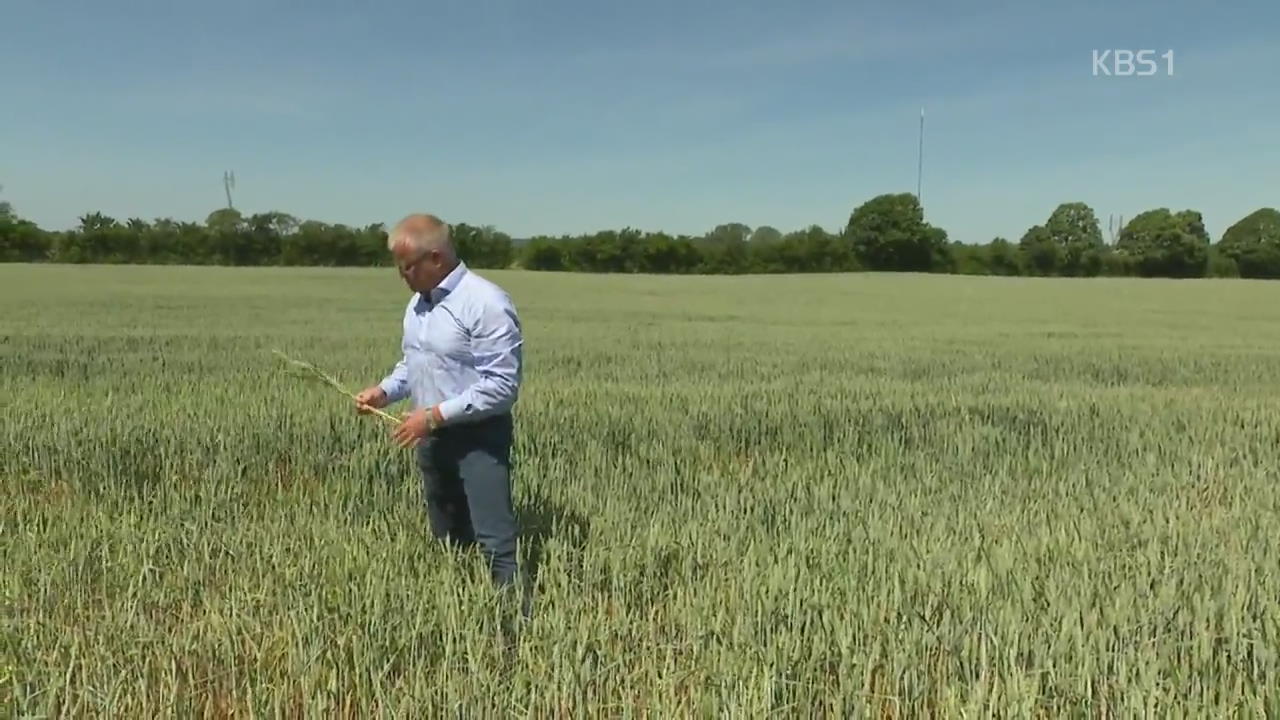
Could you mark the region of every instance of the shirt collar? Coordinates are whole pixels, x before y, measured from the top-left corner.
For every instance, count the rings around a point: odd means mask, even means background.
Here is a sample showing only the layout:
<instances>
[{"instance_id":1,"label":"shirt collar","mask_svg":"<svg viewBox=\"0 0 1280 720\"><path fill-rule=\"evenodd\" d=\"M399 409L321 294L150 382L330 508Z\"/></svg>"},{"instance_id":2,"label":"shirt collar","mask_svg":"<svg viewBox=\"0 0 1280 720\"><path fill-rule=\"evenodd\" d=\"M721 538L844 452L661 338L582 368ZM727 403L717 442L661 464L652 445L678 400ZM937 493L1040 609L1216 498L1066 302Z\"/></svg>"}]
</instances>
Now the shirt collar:
<instances>
[{"instance_id":1,"label":"shirt collar","mask_svg":"<svg viewBox=\"0 0 1280 720\"><path fill-rule=\"evenodd\" d=\"M468 271L465 263L460 260L455 268L434 288L421 296L421 300L429 303L433 305L437 304L446 296L456 289L458 284Z\"/></svg>"}]
</instances>

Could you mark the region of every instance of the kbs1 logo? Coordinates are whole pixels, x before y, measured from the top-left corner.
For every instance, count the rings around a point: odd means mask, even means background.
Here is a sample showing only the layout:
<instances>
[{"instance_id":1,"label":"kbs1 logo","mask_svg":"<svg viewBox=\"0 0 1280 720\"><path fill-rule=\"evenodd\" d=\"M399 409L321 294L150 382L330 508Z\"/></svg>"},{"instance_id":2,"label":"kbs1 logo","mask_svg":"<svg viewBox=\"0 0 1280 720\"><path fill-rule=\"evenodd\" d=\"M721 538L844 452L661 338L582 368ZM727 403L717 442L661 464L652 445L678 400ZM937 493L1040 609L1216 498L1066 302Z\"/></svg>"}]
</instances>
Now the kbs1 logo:
<instances>
[{"instance_id":1,"label":"kbs1 logo","mask_svg":"<svg viewBox=\"0 0 1280 720\"><path fill-rule=\"evenodd\" d=\"M1111 49L1099 50L1095 49L1092 53L1092 71L1094 76L1153 76L1163 68L1154 58L1164 59L1165 75L1172 76L1174 72L1173 50L1168 50L1162 54L1156 56L1157 50L1145 49L1135 51L1126 49Z\"/></svg>"}]
</instances>

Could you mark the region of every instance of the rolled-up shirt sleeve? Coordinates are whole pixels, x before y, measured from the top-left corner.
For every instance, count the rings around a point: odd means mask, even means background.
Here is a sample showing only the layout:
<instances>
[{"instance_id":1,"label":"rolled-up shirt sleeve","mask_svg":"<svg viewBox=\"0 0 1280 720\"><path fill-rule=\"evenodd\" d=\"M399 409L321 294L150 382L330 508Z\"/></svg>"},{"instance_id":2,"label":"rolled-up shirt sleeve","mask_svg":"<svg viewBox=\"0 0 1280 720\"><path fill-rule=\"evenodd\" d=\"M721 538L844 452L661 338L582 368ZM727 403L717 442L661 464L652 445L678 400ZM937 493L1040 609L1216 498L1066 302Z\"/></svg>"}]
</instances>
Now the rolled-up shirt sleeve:
<instances>
[{"instance_id":1,"label":"rolled-up shirt sleeve","mask_svg":"<svg viewBox=\"0 0 1280 720\"><path fill-rule=\"evenodd\" d=\"M471 329L471 349L477 379L462 393L439 404L438 408L444 424L474 421L509 412L517 400L522 370L522 330L515 308L508 296L500 295L484 301L475 314Z\"/></svg>"}]
</instances>

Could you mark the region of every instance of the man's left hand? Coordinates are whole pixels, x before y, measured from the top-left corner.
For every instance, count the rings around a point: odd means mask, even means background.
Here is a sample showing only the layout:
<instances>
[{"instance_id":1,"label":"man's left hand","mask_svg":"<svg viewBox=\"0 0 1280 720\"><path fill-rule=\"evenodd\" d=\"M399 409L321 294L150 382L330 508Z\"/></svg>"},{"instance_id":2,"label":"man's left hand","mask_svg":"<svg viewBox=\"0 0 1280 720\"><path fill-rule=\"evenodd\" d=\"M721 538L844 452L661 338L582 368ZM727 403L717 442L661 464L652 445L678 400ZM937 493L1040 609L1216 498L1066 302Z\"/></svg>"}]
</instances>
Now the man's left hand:
<instances>
[{"instance_id":1,"label":"man's left hand","mask_svg":"<svg viewBox=\"0 0 1280 720\"><path fill-rule=\"evenodd\" d=\"M402 448L409 448L426 438L440 423L440 415L437 408L421 408L405 415L400 423L392 432L393 440Z\"/></svg>"}]
</instances>

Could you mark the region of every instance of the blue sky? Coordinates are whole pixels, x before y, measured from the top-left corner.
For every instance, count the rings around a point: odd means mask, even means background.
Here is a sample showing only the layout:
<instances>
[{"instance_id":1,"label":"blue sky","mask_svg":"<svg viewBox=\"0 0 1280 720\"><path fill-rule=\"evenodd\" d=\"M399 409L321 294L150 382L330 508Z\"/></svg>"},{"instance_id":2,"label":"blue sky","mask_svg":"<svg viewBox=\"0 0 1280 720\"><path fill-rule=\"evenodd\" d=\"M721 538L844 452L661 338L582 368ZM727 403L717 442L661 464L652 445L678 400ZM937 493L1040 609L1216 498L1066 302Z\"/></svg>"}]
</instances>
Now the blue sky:
<instances>
[{"instance_id":1,"label":"blue sky","mask_svg":"<svg viewBox=\"0 0 1280 720\"><path fill-rule=\"evenodd\" d=\"M331 222L390 224L409 211L436 212L449 221L491 224L516 236L628 227L695 234L730 220L791 230L814 223L837 230L857 205L880 193L916 191L919 112L926 112L923 189L926 218L963 242L1015 239L1065 201L1089 202L1102 221L1156 207L1199 209L1215 242L1230 223L1261 206L1280 206L1280 3L1264 2L879 3L874 5L760 2L382 2L17 2L0 0L5 101L0 109L0 193L20 214L53 229L73 226L84 212L200 220L224 203L222 170L236 171L235 204L246 213L275 209ZM1094 77L1091 52L1103 48L1173 50L1173 74L1144 77Z\"/></svg>"}]
</instances>

